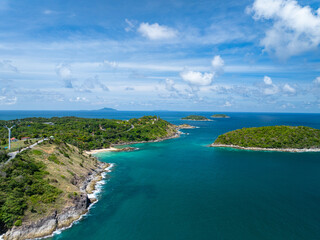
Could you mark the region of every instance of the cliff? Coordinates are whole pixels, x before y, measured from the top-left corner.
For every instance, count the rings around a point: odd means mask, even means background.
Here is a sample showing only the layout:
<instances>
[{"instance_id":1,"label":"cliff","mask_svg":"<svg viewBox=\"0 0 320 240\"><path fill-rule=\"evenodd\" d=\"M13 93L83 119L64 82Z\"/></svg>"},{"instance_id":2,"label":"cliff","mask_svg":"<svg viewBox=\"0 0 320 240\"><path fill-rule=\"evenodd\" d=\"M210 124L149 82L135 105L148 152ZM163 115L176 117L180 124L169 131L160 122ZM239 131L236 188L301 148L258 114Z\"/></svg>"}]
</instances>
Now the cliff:
<instances>
[{"instance_id":1,"label":"cliff","mask_svg":"<svg viewBox=\"0 0 320 240\"><path fill-rule=\"evenodd\" d=\"M26 191L21 192L24 207L22 213L11 216L12 223L1 220L8 230L3 237L4 240L20 240L43 237L50 235L56 230L62 228L70 226L72 222L78 219L86 212L88 207L95 199L89 199L88 194L94 190L95 183L102 179L101 175L105 170L108 164L100 162L88 155L84 154L75 147L61 142L54 141L47 141L34 148L29 150L12 160L11 166L0 170L6 173L6 177L10 177L12 168L18 164L23 164L24 161L29 164L40 164L43 168L41 169L42 173L34 172L35 177L29 176L33 183L37 180L38 176L42 174L42 180L48 183L47 188L54 189L48 193L39 191L30 193ZM35 188L34 183L30 185L23 185L24 189L29 188ZM18 181L17 178L12 176L12 181ZM45 200L50 197L50 201ZM27 174L22 172L20 175Z\"/></svg>"}]
</instances>

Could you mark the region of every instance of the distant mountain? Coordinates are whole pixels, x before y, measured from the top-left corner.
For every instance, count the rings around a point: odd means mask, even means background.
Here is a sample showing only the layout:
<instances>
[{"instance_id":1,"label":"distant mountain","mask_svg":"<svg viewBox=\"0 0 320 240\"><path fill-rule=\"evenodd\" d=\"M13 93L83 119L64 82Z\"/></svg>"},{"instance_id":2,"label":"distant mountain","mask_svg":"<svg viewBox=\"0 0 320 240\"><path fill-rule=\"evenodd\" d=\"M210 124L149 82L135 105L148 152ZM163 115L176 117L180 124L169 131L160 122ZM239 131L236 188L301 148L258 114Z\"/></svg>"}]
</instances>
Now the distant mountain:
<instances>
[{"instance_id":1,"label":"distant mountain","mask_svg":"<svg viewBox=\"0 0 320 240\"><path fill-rule=\"evenodd\" d=\"M106 111L110 112L117 111L116 109L110 108L101 108L103 109L94 110L97 111Z\"/></svg>"}]
</instances>

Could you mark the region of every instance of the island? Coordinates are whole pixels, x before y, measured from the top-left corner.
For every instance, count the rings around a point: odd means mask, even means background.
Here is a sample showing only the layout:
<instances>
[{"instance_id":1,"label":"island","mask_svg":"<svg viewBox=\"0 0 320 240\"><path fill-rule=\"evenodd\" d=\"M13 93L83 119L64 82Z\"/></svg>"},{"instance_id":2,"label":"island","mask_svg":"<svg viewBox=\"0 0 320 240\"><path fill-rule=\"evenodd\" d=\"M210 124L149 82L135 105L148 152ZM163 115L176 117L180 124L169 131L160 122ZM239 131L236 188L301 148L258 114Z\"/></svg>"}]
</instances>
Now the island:
<instances>
[{"instance_id":1,"label":"island","mask_svg":"<svg viewBox=\"0 0 320 240\"><path fill-rule=\"evenodd\" d=\"M213 121L203 116L197 115L188 115L190 116L183 117L182 120L198 121Z\"/></svg>"},{"instance_id":2,"label":"island","mask_svg":"<svg viewBox=\"0 0 320 240\"><path fill-rule=\"evenodd\" d=\"M268 151L300 152L316 152L320 151L320 130L309 127L301 126L269 126L265 127L244 128L225 133L219 136L210 147L226 147L249 150Z\"/></svg>"},{"instance_id":3,"label":"island","mask_svg":"<svg viewBox=\"0 0 320 240\"><path fill-rule=\"evenodd\" d=\"M106 108L106 107L101 109L95 110L93 111L99 111L110 112L114 112L118 111L118 110L111 108Z\"/></svg>"},{"instance_id":4,"label":"island","mask_svg":"<svg viewBox=\"0 0 320 240\"><path fill-rule=\"evenodd\" d=\"M8 132L4 128L0 128L0 235L4 233L3 240L19 239L20 240L45 237L50 235L55 231L69 226L87 212L89 205L95 202L93 192L97 183L105 176L104 172L109 172L112 165L101 162L95 157L91 155L90 151L96 149L107 150L116 145L164 140L176 137L180 134L176 126L156 116L146 116L127 120L78 118L76 117L29 118L6 121L0 121L0 125L16 125L12 130L12 134L17 141L11 143L12 150L6 149ZM117 151L133 151L131 147L117 149ZM45 124L49 122L54 124Z\"/></svg>"},{"instance_id":5,"label":"island","mask_svg":"<svg viewBox=\"0 0 320 240\"><path fill-rule=\"evenodd\" d=\"M230 118L230 116L223 114L215 114L210 117L214 118Z\"/></svg>"}]
</instances>

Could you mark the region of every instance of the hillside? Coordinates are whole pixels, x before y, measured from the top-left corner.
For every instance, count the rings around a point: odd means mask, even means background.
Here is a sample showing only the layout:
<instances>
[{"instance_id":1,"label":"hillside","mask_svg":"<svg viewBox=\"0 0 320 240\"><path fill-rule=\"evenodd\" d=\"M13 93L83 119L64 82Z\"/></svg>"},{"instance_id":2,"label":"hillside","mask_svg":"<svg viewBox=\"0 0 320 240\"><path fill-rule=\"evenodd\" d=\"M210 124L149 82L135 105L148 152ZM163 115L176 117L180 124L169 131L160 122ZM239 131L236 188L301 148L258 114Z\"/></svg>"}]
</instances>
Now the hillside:
<instances>
[{"instance_id":1,"label":"hillside","mask_svg":"<svg viewBox=\"0 0 320 240\"><path fill-rule=\"evenodd\" d=\"M301 126L297 127L287 126L269 126L267 127L245 128L233 131L220 135L211 146L225 145L228 146L237 146L247 148L255 147L256 148L260 148L289 149L320 149L320 130L308 127Z\"/></svg>"},{"instance_id":2,"label":"hillside","mask_svg":"<svg viewBox=\"0 0 320 240\"><path fill-rule=\"evenodd\" d=\"M172 136L178 132L172 124L155 116L145 116L138 119L134 118L127 121L123 120L105 119L96 119L73 117L29 118L7 121L0 121L0 125L17 125L12 130L12 136L18 139L25 137L30 137L32 139L54 136L54 138L73 145L82 150L88 150L106 148L113 144L131 142L152 141ZM7 130L4 128L0 128L0 142L2 149L7 145Z\"/></svg>"},{"instance_id":3,"label":"hillside","mask_svg":"<svg viewBox=\"0 0 320 240\"><path fill-rule=\"evenodd\" d=\"M186 117L181 118L183 119L181 120L185 120L200 121L211 121L211 120L203 116L197 115L190 115Z\"/></svg>"},{"instance_id":4,"label":"hillside","mask_svg":"<svg viewBox=\"0 0 320 240\"><path fill-rule=\"evenodd\" d=\"M50 228L55 228L69 225L73 221L86 211L87 205L91 202L87 199L86 188L86 184L107 166L99 162L93 157L83 154L74 146L57 141L48 140L29 150L25 151L18 155L8 163L1 166L0 171L0 232L4 232L14 226L20 226L25 227L23 234L27 238L28 231L32 231L27 226L31 224L33 228L36 227L37 220L49 218L55 215L57 219L56 224ZM84 202L86 206L78 206L80 205ZM35 237L33 232L29 237ZM67 212L72 209L74 213ZM47 226L43 221L42 226ZM49 233L43 230L45 235Z\"/></svg>"}]
</instances>

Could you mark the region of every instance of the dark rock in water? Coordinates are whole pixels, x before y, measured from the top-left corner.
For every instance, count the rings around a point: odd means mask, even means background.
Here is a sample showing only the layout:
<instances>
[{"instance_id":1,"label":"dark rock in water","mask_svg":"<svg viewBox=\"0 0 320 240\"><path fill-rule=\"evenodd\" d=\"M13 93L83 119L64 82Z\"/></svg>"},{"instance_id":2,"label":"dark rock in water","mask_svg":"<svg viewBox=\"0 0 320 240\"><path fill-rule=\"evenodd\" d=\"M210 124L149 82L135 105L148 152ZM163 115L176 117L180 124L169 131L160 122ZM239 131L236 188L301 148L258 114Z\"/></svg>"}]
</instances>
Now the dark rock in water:
<instances>
[{"instance_id":1,"label":"dark rock in water","mask_svg":"<svg viewBox=\"0 0 320 240\"><path fill-rule=\"evenodd\" d=\"M120 147L119 152L129 152L133 151L138 150L138 148L130 147L124 147L126 148L121 148Z\"/></svg>"}]
</instances>

